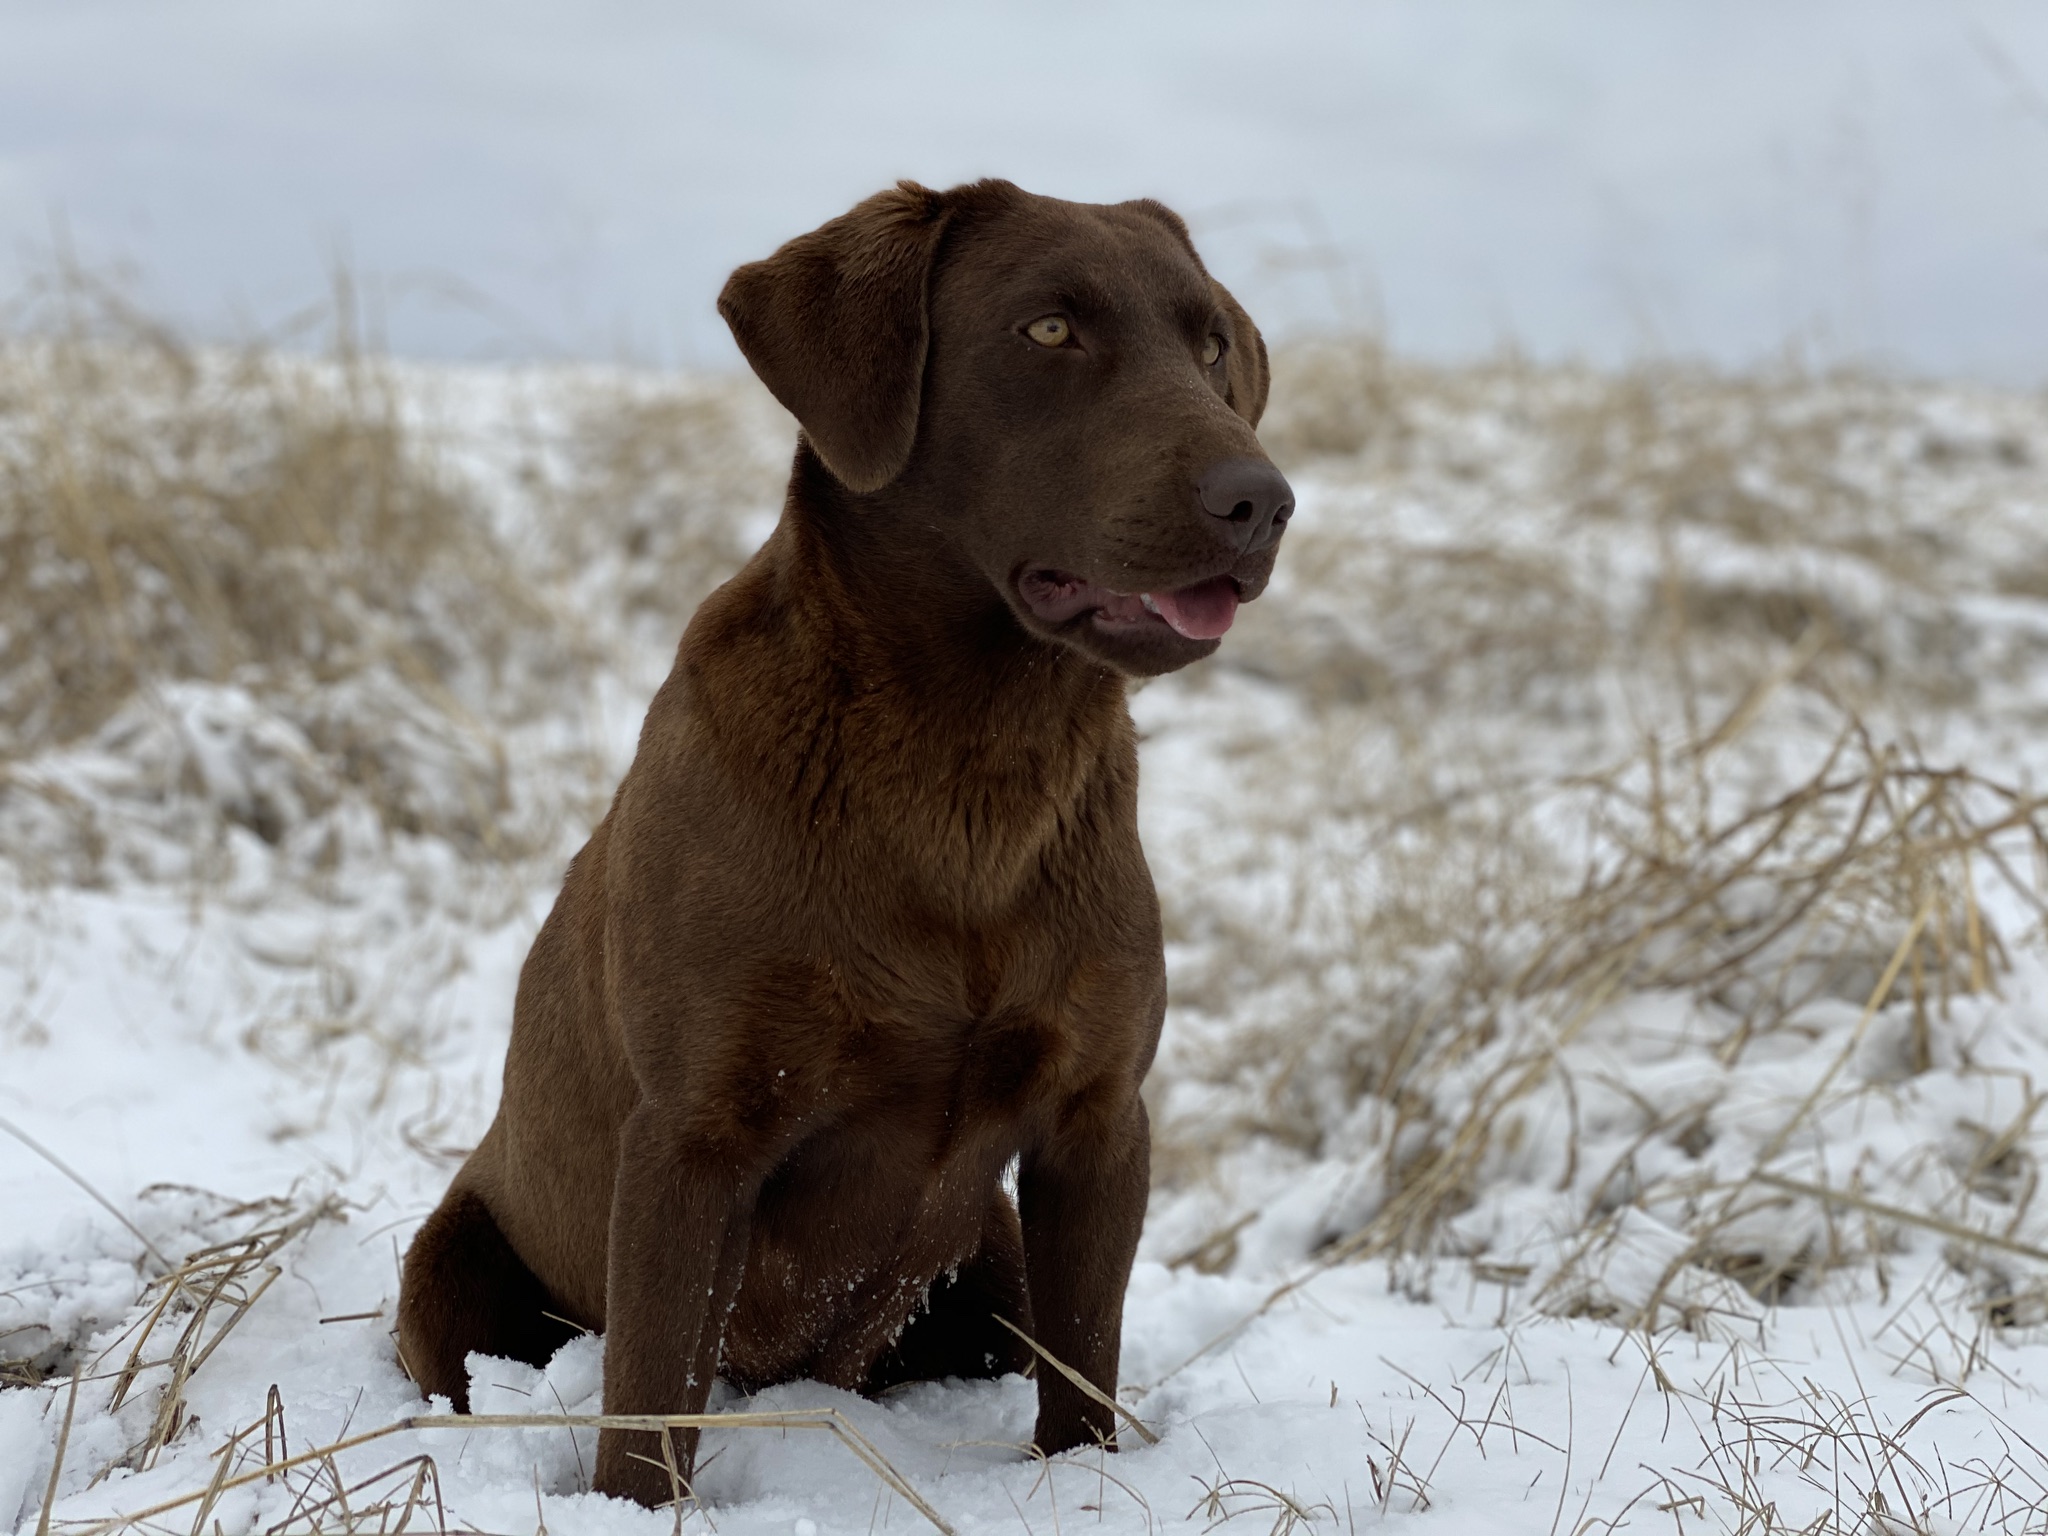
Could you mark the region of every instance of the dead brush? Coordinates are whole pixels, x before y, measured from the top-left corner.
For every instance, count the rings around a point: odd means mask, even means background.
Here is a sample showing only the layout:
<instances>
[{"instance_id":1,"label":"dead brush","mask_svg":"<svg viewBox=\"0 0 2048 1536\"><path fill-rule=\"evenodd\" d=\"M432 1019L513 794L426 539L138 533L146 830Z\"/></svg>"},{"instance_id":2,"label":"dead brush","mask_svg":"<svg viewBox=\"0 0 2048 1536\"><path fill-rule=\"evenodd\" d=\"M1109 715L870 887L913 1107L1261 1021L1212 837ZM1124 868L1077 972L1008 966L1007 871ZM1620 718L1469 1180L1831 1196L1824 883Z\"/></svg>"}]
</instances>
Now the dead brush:
<instances>
[{"instance_id":1,"label":"dead brush","mask_svg":"<svg viewBox=\"0 0 2048 1536\"><path fill-rule=\"evenodd\" d=\"M120 1455L93 1469L88 1486L97 1485L115 1472L148 1470L192 1425L185 1389L283 1273L282 1256L321 1224L342 1217L342 1201L331 1195L308 1201L282 1197L239 1203L203 1197L216 1204L205 1225L244 1228L232 1238L198 1247L176 1261L163 1260L156 1246L142 1239L163 1270L142 1283L132 1320L88 1358L73 1358L63 1386L37 1381L64 1399L63 1414L37 1526L39 1534L53 1528L53 1504L62 1480L81 1387L92 1383L99 1413L114 1416L138 1391L154 1393L148 1424ZM181 1187L153 1187L142 1194L204 1195Z\"/></svg>"},{"instance_id":2,"label":"dead brush","mask_svg":"<svg viewBox=\"0 0 2048 1536\"><path fill-rule=\"evenodd\" d=\"M1961 427L1928 410L1915 387L1866 372L1846 371L1818 377L1784 369L1737 374L1663 363L1580 384L1537 409L1552 460L1547 487L1575 516L1596 524L1654 528L1664 549L1665 576L1646 596L1634 627L1645 640L1676 623L1696 632L1681 643L1697 653L1692 688L1710 685L1716 645L1747 653L1820 640L1836 662L1830 677L1837 694L1855 710L1962 707L1980 699L1986 660L1951 600L1958 592L1997 590L2040 562L2042 551L2024 533L2042 487L2030 423L1997 418Z\"/></svg>"},{"instance_id":3,"label":"dead brush","mask_svg":"<svg viewBox=\"0 0 2048 1536\"><path fill-rule=\"evenodd\" d=\"M364 1474L350 1452L398 1434L441 1431L676 1429L816 1431L838 1440L892 1492L942 1533L953 1528L847 1417L834 1408L667 1416L417 1414L292 1452L283 1398L273 1385L260 1418L231 1433L211 1455L214 1471L202 1486L112 1518L57 1520L52 1506L61 1482L80 1385L112 1383L101 1412L114 1415L137 1391L155 1391L154 1411L145 1432L119 1457L93 1471L91 1487L118 1470L147 1471L192 1425L185 1388L284 1272L280 1258L318 1226L344 1217L343 1202L331 1195L311 1201L277 1198L224 1206L210 1221L249 1224L233 1238L197 1248L145 1283L134 1319L62 1382L46 1385L66 1406L37 1530L104 1536L126 1529L165 1530L165 1515L191 1509L189 1530L204 1533L226 1495L259 1484L287 1489L290 1503L260 1526L262 1536L317 1536L450 1531L437 1465L432 1455L418 1452ZM678 1524L695 1495L680 1480L675 1493Z\"/></svg>"},{"instance_id":4,"label":"dead brush","mask_svg":"<svg viewBox=\"0 0 2048 1536\"><path fill-rule=\"evenodd\" d=\"M1650 520L1723 532L1745 543L1801 551L1827 547L1857 554L1905 580L1929 576L1929 557L1965 557L1964 528L1929 527L1906 493L1926 470L1951 469L1975 447L1942 435L1919 420L1911 388L1864 371L1819 376L1783 369L1734 374L1680 364L1649 364L1603 379L1590 378L1555 402L1545 426L1559 459L1555 469L1580 515L1605 520ZM1978 455L2006 468L2025 468L2028 454L2015 438L1998 437Z\"/></svg>"},{"instance_id":5,"label":"dead brush","mask_svg":"<svg viewBox=\"0 0 2048 1536\"><path fill-rule=\"evenodd\" d=\"M479 508L410 430L392 375L357 343L344 286L336 311L339 343L326 363L297 362L262 344L230 352L199 352L138 311L109 283L61 268L17 305L0 344L0 763L92 734L128 700L177 679L236 683L261 696L319 702L345 681L382 673L434 717L480 737L482 701L507 702L528 649L514 642L542 616L542 600L511 563ZM312 740L398 829L419 830L423 805L391 771L384 741L345 710L308 707L303 724ZM491 817L504 797L503 762L472 751L468 809L447 832L485 852Z\"/></svg>"},{"instance_id":6,"label":"dead brush","mask_svg":"<svg viewBox=\"0 0 2048 1536\"><path fill-rule=\"evenodd\" d=\"M1275 348L1272 363L1273 385L1267 413L1260 425L1261 441L1284 463L1332 459L1382 458L1399 454L1411 431L1406 416L1415 366L1397 362L1377 338L1365 336L1336 336L1293 341Z\"/></svg>"},{"instance_id":7,"label":"dead brush","mask_svg":"<svg viewBox=\"0 0 2048 1536\"><path fill-rule=\"evenodd\" d=\"M2048 933L2048 808L2024 779L1934 757L1920 740L1958 706L2006 700L2042 653L2026 625L1993 642L1957 595L1983 593L2041 558L2038 420L1982 401L1962 412L1885 379L1653 368L1611 376L1507 363L1487 369L1389 371L1390 401L1326 369L1288 387L1353 390L1350 400L1308 405L1386 419L1400 452L1327 460L1329 512L1294 531L1283 608L1247 612L1244 643L1225 663L1293 689L1314 723L1286 738L1227 742L1258 794L1234 799L1194 889L1268 890L1261 902L1190 900L1164 885L1184 1022L1168 1043L1167 1072L1205 1088L1193 1113L1157 1115L1164 1181L1192 1184L1250 1137L1358 1165L1324 1228L1322 1257L1471 1252L1457 1221L1514 1163L1531 1114L1563 1120L1564 1167L1546 1176L1578 1202L1579 1256L1595 1260L1630 1206L1683 1222L1679 1268L1718 1270L1767 1300L1803 1276L1883 1254L1908 1223L1856 1206L1870 1191L1816 1180L1786 1152L1809 1146L1814 1120L1851 1090L1886 1093L1935 1066L1955 1002L1994 991L2016 945ZM1632 999L1679 995L1715 1030L1711 1058L1729 1071L1802 1037L1812 1008L1845 1005L1863 1019L1857 1084L1833 1070L1748 1167L1722 1168L1704 1112L1651 1110L1632 1151L1581 1152L1572 1050L1583 1031ZM2002 1203L1973 1210L1962 1231L2012 1243L2035 1188L2029 1108L1955 1166L1961 1189ZM1187 1262L1227 1267L1247 1222L1226 1210L1210 1238L1185 1245ZM1791 1256L1754 1243L1772 1221L1816 1236ZM1650 1142L1689 1172L1645 1182L1634 1155ZM1986 1282L2024 1311L2031 1280ZM1551 1276L1554 1298L1572 1289L1570 1262ZM1626 1096L1625 1076L1586 1086Z\"/></svg>"},{"instance_id":8,"label":"dead brush","mask_svg":"<svg viewBox=\"0 0 2048 1536\"><path fill-rule=\"evenodd\" d=\"M780 505L793 423L753 380L648 380L627 377L571 384L563 428L550 458L536 462L534 486L546 500L558 569L602 582L609 601L663 630L680 628L700 601L750 557Z\"/></svg>"},{"instance_id":9,"label":"dead brush","mask_svg":"<svg viewBox=\"0 0 2048 1536\"><path fill-rule=\"evenodd\" d=\"M116 1413L152 1371L166 1374L156 1386L156 1407L148 1431L120 1458L95 1472L94 1483L118 1469L147 1470L186 1427L186 1385L284 1271L276 1259L319 1224L341 1217L342 1203L331 1195L304 1207L280 1198L229 1207L219 1219L226 1221L256 1219L251 1229L237 1238L196 1249L146 1286L142 1298L148 1309L107 1347L84 1374L102 1376L102 1367L126 1342L128 1349L111 1373L112 1395L105 1412Z\"/></svg>"},{"instance_id":10,"label":"dead brush","mask_svg":"<svg viewBox=\"0 0 2048 1536\"><path fill-rule=\"evenodd\" d=\"M1518 714L1546 706L1681 623L1693 630L1698 686L1713 688L1718 648L1745 673L1819 623L1838 662L1835 687L1865 714L1880 700L1952 707L1977 697L1988 658L1972 649L1973 630L1945 599L1958 591L2037 593L2048 556L2035 536L2048 442L2036 417L2010 402L1971 400L1972 421L1911 385L1852 370L1819 377L1784 368L1734 374L1678 364L1647 364L1619 373L1532 365L1512 356L1454 369L1392 359L1371 339L1324 339L1275 352L1274 399L1261 433L1281 456L1338 491L1396 511L1368 540L1341 526L1297 525L1282 569L1291 611L1247 610L1245 643L1224 650L1224 663L1294 678L1312 666L1321 700L1371 699L1381 709L1442 702L1448 683L1485 688ZM1640 532L1663 542L1668 579L1645 584L1629 571L1589 566ZM1325 612L1336 595L1431 671L1410 677L1408 658L1361 645ZM1400 513L1413 508L1426 531L1447 516L1467 537L1411 536ZM1536 540L1493 535L1533 517L1548 535Z\"/></svg>"},{"instance_id":11,"label":"dead brush","mask_svg":"<svg viewBox=\"0 0 2048 1536\"><path fill-rule=\"evenodd\" d=\"M1187 1514L1190 1521L1199 1516L1208 1521L1203 1530L1211 1531L1249 1515L1261 1520L1271 1515L1268 1536L1288 1536L1298 1529L1311 1529L1322 1515L1335 1520L1337 1511L1329 1501L1308 1502L1256 1479L1219 1476L1214 1482L1203 1483L1201 1496Z\"/></svg>"},{"instance_id":12,"label":"dead brush","mask_svg":"<svg viewBox=\"0 0 2048 1536\"><path fill-rule=\"evenodd\" d=\"M1579 887L1529 911L1535 936L1508 977L1497 963L1445 1004L1440 1038L1421 1049L1404 1036L1379 1085L1426 1120L1440 1098L1398 1081L1404 1063L1433 1072L1506 1035L1527 1043L1499 1055L1454 1124L1434 1123L1390 1174L1385 1202L1372 1221L1334 1244L1330 1254L1430 1251L1446 1220L1474 1197L1518 1099L1562 1080L1557 1056L1600 1011L1629 995L1671 990L1691 995L1728 1022L1715 1054L1726 1067L1823 998L1859 1005L1862 1019L1844 1054L1732 1185L1687 1190L1689 1246L1665 1277L1690 1264L1723 1271L1766 1298L1787 1278L1786 1260L1754 1252L1734 1233L1793 1194L1825 1208L1807 1220L1828 1232L1826 1251L1802 1253L1797 1269L1821 1270L1873 1252L1874 1235L1845 1233L1825 1207L1857 1204L1858 1193L1795 1187L1767 1166L1792 1144L1879 1012L1899 1000L1910 1005L1910 1026L1892 1077L1908 1079L1935 1065L1934 1033L1956 998L1988 992L2007 965L2007 947L1980 894L1987 877L2036 935L2048 932L2048 800L1962 767L1933 767L1896 745L1879 745L1864 722L1850 714L1812 772L1786 792L1749 804L1724 756L1798 662L1760 680L1703 739L1672 751L1652 741L1630 768L1569 785L1582 800L1595 857ZM1627 1169L1619 1163L1594 1182L1580 1259L1597 1252L1609 1234L1598 1215ZM1965 1189L2001 1157L2023 1157L2024 1119L1985 1139L1986 1151L1962 1177ZM1664 1285L1630 1322L1653 1326ZM2018 1227L2034 1189L2030 1179L2006 1226ZM1545 1294L1570 1286L1572 1262L1551 1277ZM1683 1141L1691 1128L1659 1125L1650 1132ZM1414 1138L1417 1127L1398 1119L1389 1139ZM1574 1182L1576 1143L1563 1182Z\"/></svg>"},{"instance_id":13,"label":"dead brush","mask_svg":"<svg viewBox=\"0 0 2048 1536\"><path fill-rule=\"evenodd\" d=\"M1674 1474L1693 1497L1720 1513L1725 1528L1755 1536L1917 1536L1952 1530L2021 1533L2035 1531L2048 1504L2048 1458L1994 1414L2006 1450L1999 1457L1950 1460L1935 1443L1912 1444L1915 1430L1940 1410L1959 1403L1984 1408L1959 1391L1933 1391L1903 1423L1892 1424L1872 1405L1802 1382L1790 1400L1765 1401L1727 1390L1704 1401L1695 1415L1705 1450L1699 1468Z\"/></svg>"},{"instance_id":14,"label":"dead brush","mask_svg":"<svg viewBox=\"0 0 2048 1536\"><path fill-rule=\"evenodd\" d=\"M1472 1198L1514 1103L1555 1079L1558 1052L1602 1009L1626 994L1673 989L1704 999L1728 1024L1716 1052L1729 1065L1820 997L1855 1001L1868 1020L1896 1000L1912 1009L1899 1077L1925 1072L1934 1061L1933 1034L1955 998L1988 990L2005 965L2005 943L1985 912L1979 882L1987 874L2037 913L2045 912L2035 861L2048 853L2048 803L1964 769L1936 769L1876 746L1852 723L1804 783L1760 806L1683 805L1667 793L1687 754L1651 753L1634 773L1586 783L1607 855L1575 893L1555 903L1517 970L1490 994L1468 997L1437 1039L1401 1050L1381 1091L1398 1100L1405 1090L1420 1117L1435 1100L1414 1082L1510 1032L1526 1044L1497 1056L1456 1122L1431 1124L1420 1149L1390 1168L1386 1202L1370 1222L1337 1242L1332 1253L1428 1252L1443 1224ZM1762 1290L1774 1279L1768 1261L1722 1245L1719 1231L1755 1194L1744 1185L1700 1198L1689 1262L1712 1264ZM1750 1178L1761 1179L1833 1079L1832 1072L1760 1155ZM1860 1244L1811 1262L1841 1262ZM1765 1198L1783 1204L1781 1182Z\"/></svg>"}]
</instances>

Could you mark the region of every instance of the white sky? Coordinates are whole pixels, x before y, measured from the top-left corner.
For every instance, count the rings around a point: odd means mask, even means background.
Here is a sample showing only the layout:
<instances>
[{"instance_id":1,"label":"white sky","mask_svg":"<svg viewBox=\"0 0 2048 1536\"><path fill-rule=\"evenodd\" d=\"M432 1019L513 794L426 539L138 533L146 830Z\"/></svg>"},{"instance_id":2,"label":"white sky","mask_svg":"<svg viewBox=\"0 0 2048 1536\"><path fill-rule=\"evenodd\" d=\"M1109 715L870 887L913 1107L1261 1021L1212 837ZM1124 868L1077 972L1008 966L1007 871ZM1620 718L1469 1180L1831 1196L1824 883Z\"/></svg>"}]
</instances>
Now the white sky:
<instances>
[{"instance_id":1,"label":"white sky","mask_svg":"<svg viewBox=\"0 0 2048 1536\"><path fill-rule=\"evenodd\" d=\"M0 283L16 286L61 226L89 262L132 261L152 302L206 331L247 332L318 298L337 255L367 279L394 351L444 357L565 354L722 366L734 358L712 305L724 273L902 174L940 185L987 173L1076 199L1158 194L1193 217L1207 254L1270 331L1372 318L1405 350L1455 357L1512 340L1537 353L1622 357L1654 349L1748 359L1796 341L1817 357L1868 356L1914 370L2048 381L2048 0L1232 0L930 0L534 5L511 0L0 1Z\"/></svg>"}]
</instances>

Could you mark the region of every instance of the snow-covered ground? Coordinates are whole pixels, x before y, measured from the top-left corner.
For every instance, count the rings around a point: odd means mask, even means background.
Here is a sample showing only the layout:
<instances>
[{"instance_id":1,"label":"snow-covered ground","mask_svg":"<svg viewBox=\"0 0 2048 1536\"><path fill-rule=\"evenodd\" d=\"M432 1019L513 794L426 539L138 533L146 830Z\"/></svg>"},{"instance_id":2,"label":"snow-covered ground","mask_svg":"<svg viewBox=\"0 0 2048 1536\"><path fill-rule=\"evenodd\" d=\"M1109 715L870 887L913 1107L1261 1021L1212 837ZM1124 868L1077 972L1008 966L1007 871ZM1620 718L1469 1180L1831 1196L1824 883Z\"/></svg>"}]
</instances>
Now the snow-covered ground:
<instances>
[{"instance_id":1,"label":"snow-covered ground","mask_svg":"<svg viewBox=\"0 0 2048 1536\"><path fill-rule=\"evenodd\" d=\"M1140 1422L1116 1456L1030 1457L1031 1384L920 1384L873 1403L794 1383L743 1405L787 1418L708 1434L689 1530L807 1532L922 1529L918 1498L954 1531L1347 1530L1398 1520L1430 1532L2026 1530L2048 1527L2048 1213L2036 1199L2048 1090L2047 808L2031 796L2048 775L2048 404L2029 397L1868 381L1419 369L1335 344L1285 357L1268 439L1303 495L1275 585L1210 663L1139 690L1147 841L1167 912L1174 1004L1153 1085L1159 1185L1127 1308L1123 1400ZM769 526L790 425L748 385L587 372L412 372L382 381L412 465L473 528L411 572L378 576L342 534L281 542L261 568L342 640L301 652L255 645L248 595L184 578L138 533L93 544L27 508L70 423L151 431L184 410L246 409L244 394L9 416L0 552L43 562L35 589L142 607L99 637L139 684L60 728L63 673L64 605L1 616L0 940L0 1529L662 1531L677 1520L589 1495L590 1430L429 1425L390 1341L398 1255L491 1110L516 971L571 853L611 788L690 606ZM595 1413L601 1352L583 1338L546 1368L477 1361L477 1413ZM188 655L166 629L203 587L228 629ZM263 456L241 440L177 473L245 484ZM219 516L221 561L261 539L200 496L180 529ZM364 410L355 393L315 379L311 410ZM16 356L13 384L56 365Z\"/></svg>"}]
</instances>

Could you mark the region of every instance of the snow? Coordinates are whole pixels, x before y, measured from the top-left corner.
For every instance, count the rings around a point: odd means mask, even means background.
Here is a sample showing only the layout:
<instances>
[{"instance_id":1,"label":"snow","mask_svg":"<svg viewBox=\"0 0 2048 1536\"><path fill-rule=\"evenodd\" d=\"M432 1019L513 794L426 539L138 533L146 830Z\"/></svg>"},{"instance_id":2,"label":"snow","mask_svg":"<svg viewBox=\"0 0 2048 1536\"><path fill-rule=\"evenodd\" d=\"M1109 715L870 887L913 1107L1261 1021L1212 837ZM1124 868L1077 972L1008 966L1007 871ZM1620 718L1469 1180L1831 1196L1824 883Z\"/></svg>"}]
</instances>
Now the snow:
<instances>
[{"instance_id":1,"label":"snow","mask_svg":"<svg viewBox=\"0 0 2048 1536\"><path fill-rule=\"evenodd\" d=\"M2048 1213L2034 1204L2048 1066L2048 970L2028 798L2048 765L2048 410L2030 397L1850 381L1653 380L1630 418L1611 379L1509 370L1395 374L1390 409L1341 452L1298 453L1301 508L1273 592L1247 610L1217 661L1139 690L1146 841L1165 903L1174 1004L1152 1086L1159 1181L1126 1308L1122 1401L1159 1439L1042 1461L1027 1453L1031 1383L919 1383L872 1403L805 1382L717 1406L780 1415L832 1410L957 1532L1208 1528L1489 1532L2041 1529L2048 1489ZM150 1529L287 1532L369 1527L668 1533L677 1520L588 1494L590 1429L412 1427L207 1495L265 1462L434 1413L399 1370L390 1333L399 1253L492 1109L516 970L671 653L695 546L656 537L723 518L709 562L766 527L788 426L731 386L592 373L412 370L402 380L415 434L464 476L554 605L511 692L468 680L458 730L395 670L301 692L255 677L163 680L84 738L6 761L0 786L0 1355L43 1383L0 1390L0 1529L36 1531L61 1440L51 1529L75 1531L185 1497ZM816 1419L708 1432L686 1528L737 1533L922 1529L924 1517ZM590 400L712 407L740 458L720 507L688 504L668 468L628 487L578 459ZM600 1342L579 1337L544 1368L473 1358L475 1412L577 1416L599 1407ZM1741 818L1818 774L1828 790L1774 843ZM412 808L396 822L338 743L394 719L376 784ZM502 774L507 847L480 844L466 787ZM1845 848L1844 871L1782 936L1783 898ZM1698 870L1718 878L1709 921L1684 916ZM215 1279L165 1303L165 1261ZM1852 814L1868 784L1892 797L1861 832ZM1280 452L1303 430L1282 404L1267 435Z\"/></svg>"}]
</instances>

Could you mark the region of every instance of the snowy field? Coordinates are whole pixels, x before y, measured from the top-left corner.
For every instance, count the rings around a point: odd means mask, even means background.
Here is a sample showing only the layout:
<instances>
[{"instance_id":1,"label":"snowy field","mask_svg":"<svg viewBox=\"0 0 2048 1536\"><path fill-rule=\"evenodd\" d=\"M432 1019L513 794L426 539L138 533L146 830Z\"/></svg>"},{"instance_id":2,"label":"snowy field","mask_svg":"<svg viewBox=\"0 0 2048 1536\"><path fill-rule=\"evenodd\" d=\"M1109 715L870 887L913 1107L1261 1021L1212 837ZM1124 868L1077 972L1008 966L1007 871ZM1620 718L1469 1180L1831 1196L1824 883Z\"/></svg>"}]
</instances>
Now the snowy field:
<instances>
[{"instance_id":1,"label":"snowy field","mask_svg":"<svg viewBox=\"0 0 2048 1536\"><path fill-rule=\"evenodd\" d=\"M696 1505L651 1513L588 1494L593 1430L441 1424L398 1370L391 1336L399 1254L492 1110L516 970L572 852L602 809L689 611L771 525L792 426L751 384L590 371L444 371L190 355L133 331L0 353L0 1531L193 1533L991 1531L1908 1532L2048 1530L2048 1124L2048 465L2048 402L2036 397L1848 378L1413 366L1334 342L1282 354L1266 440L1302 494L1275 583L1210 662L1139 690L1147 842L1166 911L1174 1000L1151 1092L1158 1182L1125 1320L1123 1451L1033 1458L1031 1383L919 1384L872 1403L801 1382L723 1406L770 1417L706 1435ZM477 1359L476 1412L556 1417L597 1411L601 1349L581 1338L544 1370Z\"/></svg>"}]
</instances>

